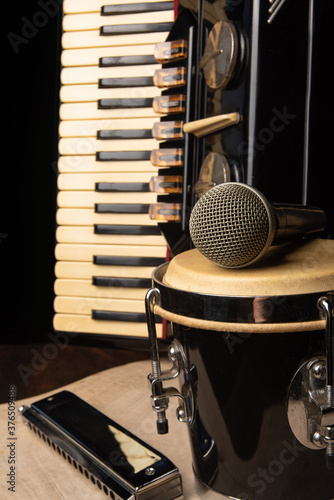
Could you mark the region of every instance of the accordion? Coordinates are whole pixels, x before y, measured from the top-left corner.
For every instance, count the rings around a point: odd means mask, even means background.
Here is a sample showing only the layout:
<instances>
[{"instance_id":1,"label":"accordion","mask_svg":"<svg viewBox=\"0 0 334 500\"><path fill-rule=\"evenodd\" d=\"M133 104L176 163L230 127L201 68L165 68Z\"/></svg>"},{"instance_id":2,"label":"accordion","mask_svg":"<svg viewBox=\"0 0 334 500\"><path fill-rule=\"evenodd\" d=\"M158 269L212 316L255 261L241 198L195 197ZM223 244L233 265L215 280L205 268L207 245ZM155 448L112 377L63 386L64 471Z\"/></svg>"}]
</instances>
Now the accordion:
<instances>
[{"instance_id":1,"label":"accordion","mask_svg":"<svg viewBox=\"0 0 334 500\"><path fill-rule=\"evenodd\" d=\"M192 246L188 225L191 211L202 191L222 182L242 182L260 190L268 199L286 203L309 204L321 207L327 214L326 238L333 238L332 170L327 159L331 128L327 111L332 99L328 52L330 32L328 20L333 9L330 1L278 0L241 0L117 1L113 2L65 0L61 6L38 7L20 21L20 36L7 36L20 58L34 53L33 44L39 40L38 73L32 65L32 87L38 89L31 97L35 128L28 125L25 141L31 140L25 159L31 165L29 173L21 157L16 157L21 176L15 181L12 172L6 172L4 186L13 181L22 196L8 216L12 226L3 229L2 260L11 296L26 297L18 315L17 301L5 301L6 316L14 331L23 319L30 338L45 334L46 328L68 333L74 340L139 345L146 342L147 333L144 300L155 267ZM159 327L159 338L164 339L168 333L163 322ZM14 82L10 107L18 106ZM7 267L8 258L21 264L14 269ZM53 124L42 121L46 111L53 117ZM16 230L17 222L27 216L21 232ZM43 92L54 96L46 106ZM46 133L50 143L53 132L56 144L45 144ZM51 54L46 59L43 51L51 48ZM28 293L32 285L37 294Z\"/></svg>"}]
</instances>

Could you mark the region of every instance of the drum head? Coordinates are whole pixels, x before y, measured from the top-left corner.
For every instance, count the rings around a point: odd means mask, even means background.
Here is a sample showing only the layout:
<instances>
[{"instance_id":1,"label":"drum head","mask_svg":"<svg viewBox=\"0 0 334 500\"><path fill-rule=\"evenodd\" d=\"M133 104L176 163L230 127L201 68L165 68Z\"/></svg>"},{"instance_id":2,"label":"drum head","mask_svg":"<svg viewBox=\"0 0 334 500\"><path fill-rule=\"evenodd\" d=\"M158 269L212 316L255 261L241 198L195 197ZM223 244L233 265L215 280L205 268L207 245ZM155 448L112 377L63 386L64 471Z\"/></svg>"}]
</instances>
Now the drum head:
<instances>
[{"instance_id":1,"label":"drum head","mask_svg":"<svg viewBox=\"0 0 334 500\"><path fill-rule=\"evenodd\" d=\"M315 239L302 244L290 244L271 248L267 254L258 264L251 267L239 269L228 269L218 266L207 259L196 249L190 250L176 256L170 263L163 280L165 284L177 289L199 293L230 296L277 296L329 291L334 289L334 240Z\"/></svg>"},{"instance_id":2,"label":"drum head","mask_svg":"<svg viewBox=\"0 0 334 500\"><path fill-rule=\"evenodd\" d=\"M167 320L189 327L220 331L250 331L254 333L287 332L322 330L326 324L318 305L318 301L323 295L332 294L334 287L334 241L317 239L300 244L273 247L258 264L251 267L239 269L228 269L218 266L207 259L196 249L189 250L174 257L170 263L160 266L153 274L153 281L160 294L161 303L156 305L155 312Z\"/></svg>"}]
</instances>

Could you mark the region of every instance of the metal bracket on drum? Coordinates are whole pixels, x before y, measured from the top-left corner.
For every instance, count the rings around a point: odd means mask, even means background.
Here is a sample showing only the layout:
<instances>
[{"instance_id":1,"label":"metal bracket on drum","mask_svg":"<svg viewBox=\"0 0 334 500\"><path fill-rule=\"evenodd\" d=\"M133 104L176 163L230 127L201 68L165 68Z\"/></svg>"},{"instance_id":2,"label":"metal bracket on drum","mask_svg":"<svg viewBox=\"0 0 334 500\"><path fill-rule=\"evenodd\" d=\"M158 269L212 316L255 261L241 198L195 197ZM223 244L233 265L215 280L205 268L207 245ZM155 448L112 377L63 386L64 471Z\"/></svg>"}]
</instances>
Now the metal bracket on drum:
<instances>
[{"instance_id":1,"label":"metal bracket on drum","mask_svg":"<svg viewBox=\"0 0 334 500\"><path fill-rule=\"evenodd\" d=\"M309 360L302 365L296 373L290 386L288 404L288 415L290 426L298 440L305 446L311 449L326 449L327 462L328 468L334 468L334 351L333 308L333 293L326 297L321 297L318 302L319 309L323 311L326 317L325 339L326 343L326 357L320 357Z\"/></svg>"},{"instance_id":2,"label":"metal bracket on drum","mask_svg":"<svg viewBox=\"0 0 334 500\"><path fill-rule=\"evenodd\" d=\"M181 422L191 423L193 418L192 413L194 406L192 386L190 380L192 370L188 365L182 346L178 340L174 339L168 349L168 356L172 363L171 369L162 371L161 368L154 316L154 306L160 303L160 293L158 289L152 289L147 292L145 301L147 321L150 344L150 352L152 367L152 371L148 376L152 391L153 409L157 414L157 430L159 434L164 434L168 433L168 420L166 416L166 411L169 405L169 399L176 396L181 402L176 411L178 420ZM163 388L163 382L176 379L183 370L185 379L180 392L177 388L171 387Z\"/></svg>"}]
</instances>

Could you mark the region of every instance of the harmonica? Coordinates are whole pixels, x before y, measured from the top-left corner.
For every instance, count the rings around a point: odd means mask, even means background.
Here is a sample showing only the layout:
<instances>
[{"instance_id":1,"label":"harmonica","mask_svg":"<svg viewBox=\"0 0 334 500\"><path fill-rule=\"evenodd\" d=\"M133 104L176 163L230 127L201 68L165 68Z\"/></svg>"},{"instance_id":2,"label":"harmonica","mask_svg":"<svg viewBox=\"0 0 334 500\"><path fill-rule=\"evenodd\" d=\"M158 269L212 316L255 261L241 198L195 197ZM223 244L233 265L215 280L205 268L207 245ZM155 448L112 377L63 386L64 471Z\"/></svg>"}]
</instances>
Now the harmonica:
<instances>
[{"instance_id":1,"label":"harmonica","mask_svg":"<svg viewBox=\"0 0 334 500\"><path fill-rule=\"evenodd\" d=\"M29 406L22 406L19 410L26 425L40 437L61 456L95 484L103 492L114 500L170 500L183 498L182 481L181 475L178 469L169 459L92 406L69 391L62 391L56 394L36 402Z\"/></svg>"}]
</instances>

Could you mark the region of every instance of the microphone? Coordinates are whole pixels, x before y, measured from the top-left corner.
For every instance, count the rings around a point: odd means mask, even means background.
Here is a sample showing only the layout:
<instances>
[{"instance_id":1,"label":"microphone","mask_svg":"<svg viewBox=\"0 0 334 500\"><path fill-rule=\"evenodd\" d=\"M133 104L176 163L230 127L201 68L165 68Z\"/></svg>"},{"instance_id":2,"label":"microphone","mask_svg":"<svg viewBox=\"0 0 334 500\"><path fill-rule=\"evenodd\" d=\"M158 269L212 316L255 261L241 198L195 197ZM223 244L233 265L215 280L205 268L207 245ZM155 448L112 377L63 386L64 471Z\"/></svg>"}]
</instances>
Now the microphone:
<instances>
[{"instance_id":1,"label":"microphone","mask_svg":"<svg viewBox=\"0 0 334 500\"><path fill-rule=\"evenodd\" d=\"M194 245L208 259L222 267L231 268L241 268L251 265L263 257L271 245L278 245L308 235L314 235L323 231L326 225L326 215L320 208L297 205L270 204L262 193L254 188L242 183L228 182L216 186L208 190L195 204L190 215L189 225L190 235Z\"/></svg>"}]
</instances>

